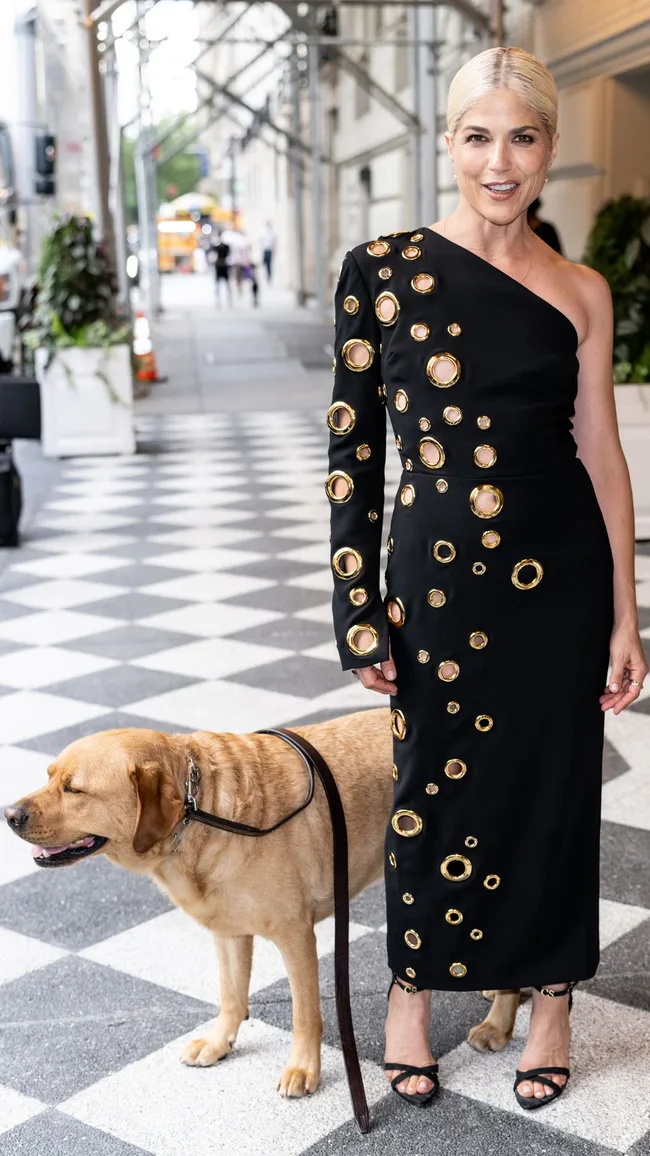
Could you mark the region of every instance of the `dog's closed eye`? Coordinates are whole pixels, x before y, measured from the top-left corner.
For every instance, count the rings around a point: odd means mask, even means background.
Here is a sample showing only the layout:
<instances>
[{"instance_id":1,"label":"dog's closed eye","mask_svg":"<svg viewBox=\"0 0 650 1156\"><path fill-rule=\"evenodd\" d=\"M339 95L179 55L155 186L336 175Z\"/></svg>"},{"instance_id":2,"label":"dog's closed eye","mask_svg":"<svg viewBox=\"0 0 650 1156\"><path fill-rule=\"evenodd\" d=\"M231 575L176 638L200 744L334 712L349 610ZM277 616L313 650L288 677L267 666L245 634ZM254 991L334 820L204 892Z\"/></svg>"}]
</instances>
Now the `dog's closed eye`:
<instances>
[{"instance_id":1,"label":"dog's closed eye","mask_svg":"<svg viewBox=\"0 0 650 1156\"><path fill-rule=\"evenodd\" d=\"M69 793L78 794L85 793L79 789L72 786L68 783L64 783L62 789L64 793Z\"/></svg>"}]
</instances>

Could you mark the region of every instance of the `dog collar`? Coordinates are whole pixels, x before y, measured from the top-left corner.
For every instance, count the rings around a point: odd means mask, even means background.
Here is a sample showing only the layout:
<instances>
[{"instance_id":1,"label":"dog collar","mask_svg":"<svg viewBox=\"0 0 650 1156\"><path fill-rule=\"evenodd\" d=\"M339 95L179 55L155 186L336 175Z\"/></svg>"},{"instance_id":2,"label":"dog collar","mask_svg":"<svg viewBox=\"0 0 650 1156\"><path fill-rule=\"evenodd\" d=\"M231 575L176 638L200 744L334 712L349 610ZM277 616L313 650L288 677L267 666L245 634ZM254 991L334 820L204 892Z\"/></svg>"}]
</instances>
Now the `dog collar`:
<instances>
[{"instance_id":1,"label":"dog collar","mask_svg":"<svg viewBox=\"0 0 650 1156\"><path fill-rule=\"evenodd\" d=\"M179 826L173 833L171 853L177 852L185 829L191 821L191 815L198 810L196 796L200 785L201 777L200 771L191 754L189 754L187 776L185 784L185 795L184 804L185 814Z\"/></svg>"}]
</instances>

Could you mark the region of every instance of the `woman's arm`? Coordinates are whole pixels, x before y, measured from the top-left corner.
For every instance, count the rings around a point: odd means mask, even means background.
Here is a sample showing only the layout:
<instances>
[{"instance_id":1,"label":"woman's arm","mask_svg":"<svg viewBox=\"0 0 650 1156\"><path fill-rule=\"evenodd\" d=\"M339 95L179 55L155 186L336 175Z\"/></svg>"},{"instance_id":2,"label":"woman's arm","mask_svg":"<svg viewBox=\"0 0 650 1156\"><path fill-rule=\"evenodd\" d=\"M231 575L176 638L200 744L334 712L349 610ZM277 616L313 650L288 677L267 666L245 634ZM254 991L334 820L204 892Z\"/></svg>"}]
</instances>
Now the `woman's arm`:
<instances>
[{"instance_id":1,"label":"woman's arm","mask_svg":"<svg viewBox=\"0 0 650 1156\"><path fill-rule=\"evenodd\" d=\"M581 266L580 271L582 295L589 320L587 334L577 351L580 365L573 432L577 443L578 453L591 478L607 529L614 562L614 627L611 646L611 672L607 692L600 698L604 709L612 708L618 713L638 697L640 686L630 685L630 678L642 683L648 669L638 632L634 569L634 514L629 472L620 442L614 397L612 368L613 312L610 288L606 280L594 270Z\"/></svg>"}]
</instances>

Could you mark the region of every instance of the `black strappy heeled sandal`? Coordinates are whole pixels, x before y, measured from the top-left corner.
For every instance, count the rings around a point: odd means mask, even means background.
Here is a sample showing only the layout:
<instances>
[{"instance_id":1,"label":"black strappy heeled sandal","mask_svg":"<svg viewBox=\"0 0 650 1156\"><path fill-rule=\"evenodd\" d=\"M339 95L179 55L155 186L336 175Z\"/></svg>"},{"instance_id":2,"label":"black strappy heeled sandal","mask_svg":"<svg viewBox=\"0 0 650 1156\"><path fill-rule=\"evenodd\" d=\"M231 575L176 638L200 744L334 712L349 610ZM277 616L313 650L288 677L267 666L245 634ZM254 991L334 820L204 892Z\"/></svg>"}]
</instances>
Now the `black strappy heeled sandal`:
<instances>
[{"instance_id":1,"label":"black strappy heeled sandal","mask_svg":"<svg viewBox=\"0 0 650 1156\"><path fill-rule=\"evenodd\" d=\"M570 1076L569 1068L557 1066L542 1066L538 1068L525 1071L516 1070L516 1076L513 1087L516 1098L521 1107L527 1110L535 1109L552 1102L559 1097L566 1087ZM534 1095L524 1096L517 1091L518 1084L525 1080L536 1081L549 1087L553 1090L551 1095L540 1097ZM549 997L558 997L568 995L568 1010L570 1015L573 1002L572 992L578 981L570 983L565 989L560 990L534 985L536 990ZM557 1084L548 1077L549 1073L567 1076L565 1082L561 1085Z\"/></svg>"},{"instance_id":2,"label":"black strappy heeled sandal","mask_svg":"<svg viewBox=\"0 0 650 1156\"><path fill-rule=\"evenodd\" d=\"M385 1062L384 1071L396 1070L398 1073L390 1082L392 1090L404 1100L417 1106L424 1107L429 1104L439 1089L438 1069L440 1065L436 1062L421 1067L405 1064ZM433 1087L425 1092L406 1093L400 1090L398 1086L405 1078L412 1075L424 1077L432 1081ZM418 989L401 981L398 976L393 976L388 991L388 999L392 988L395 984L410 994L415 993Z\"/></svg>"}]
</instances>

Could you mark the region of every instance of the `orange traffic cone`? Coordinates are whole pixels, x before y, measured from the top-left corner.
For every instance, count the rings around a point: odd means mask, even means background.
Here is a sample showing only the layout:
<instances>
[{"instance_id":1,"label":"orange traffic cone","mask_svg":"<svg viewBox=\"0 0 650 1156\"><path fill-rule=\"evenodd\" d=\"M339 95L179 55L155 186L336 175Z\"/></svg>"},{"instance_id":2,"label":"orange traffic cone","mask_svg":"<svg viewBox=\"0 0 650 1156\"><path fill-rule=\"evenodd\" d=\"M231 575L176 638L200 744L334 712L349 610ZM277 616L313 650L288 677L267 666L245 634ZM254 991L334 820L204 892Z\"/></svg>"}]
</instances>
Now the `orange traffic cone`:
<instances>
[{"instance_id":1,"label":"orange traffic cone","mask_svg":"<svg viewBox=\"0 0 650 1156\"><path fill-rule=\"evenodd\" d=\"M156 359L148 321L143 311L138 311L135 318L133 351L134 355L136 379L142 382L159 382L167 379L160 378L158 374Z\"/></svg>"}]
</instances>

